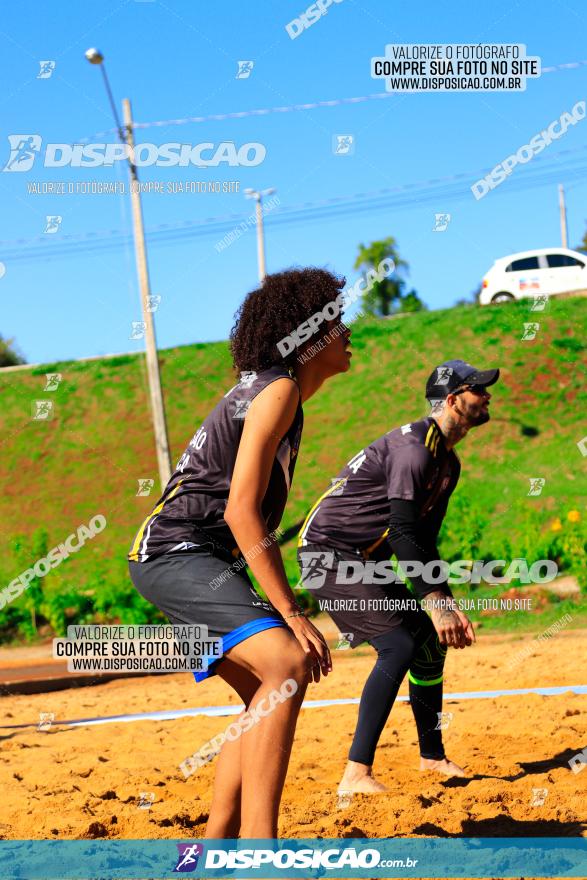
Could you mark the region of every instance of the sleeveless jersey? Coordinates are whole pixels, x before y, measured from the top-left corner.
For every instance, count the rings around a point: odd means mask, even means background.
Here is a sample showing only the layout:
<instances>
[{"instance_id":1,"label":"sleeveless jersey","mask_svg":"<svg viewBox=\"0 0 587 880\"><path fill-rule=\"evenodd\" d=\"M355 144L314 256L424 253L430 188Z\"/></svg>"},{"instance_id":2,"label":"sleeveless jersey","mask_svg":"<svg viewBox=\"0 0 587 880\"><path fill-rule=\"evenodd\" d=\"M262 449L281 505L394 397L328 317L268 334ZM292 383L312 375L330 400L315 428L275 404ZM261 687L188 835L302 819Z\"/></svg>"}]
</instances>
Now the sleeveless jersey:
<instances>
[{"instance_id":1,"label":"sleeveless jersey","mask_svg":"<svg viewBox=\"0 0 587 880\"><path fill-rule=\"evenodd\" d=\"M228 391L197 430L180 459L159 501L141 526L132 544L128 557L131 561L142 562L167 553L196 550L199 545L211 540L222 550L236 557L240 552L224 517L234 467L247 411L254 398L271 383L280 378L293 378L293 373L285 366L277 365L258 373L250 372L242 373L240 382ZM291 427L280 441L273 464L267 489L262 504L262 513L270 532L280 523L292 480L303 427L303 411L300 399Z\"/></svg>"}]
</instances>

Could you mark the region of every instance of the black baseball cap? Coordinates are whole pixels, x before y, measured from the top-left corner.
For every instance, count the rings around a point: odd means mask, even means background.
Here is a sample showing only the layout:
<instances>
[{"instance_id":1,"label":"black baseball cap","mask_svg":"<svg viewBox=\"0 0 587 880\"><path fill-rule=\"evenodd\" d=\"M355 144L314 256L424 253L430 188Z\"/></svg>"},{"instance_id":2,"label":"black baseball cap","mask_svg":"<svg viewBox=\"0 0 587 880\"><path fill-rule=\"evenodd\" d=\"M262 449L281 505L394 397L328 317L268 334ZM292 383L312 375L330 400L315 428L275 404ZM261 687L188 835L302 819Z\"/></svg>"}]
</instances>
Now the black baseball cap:
<instances>
[{"instance_id":1,"label":"black baseball cap","mask_svg":"<svg viewBox=\"0 0 587 880\"><path fill-rule=\"evenodd\" d=\"M442 399L464 385L475 385L488 386L493 384L498 380L500 373L499 368L480 370L460 359L446 361L434 369L426 384L426 399Z\"/></svg>"}]
</instances>

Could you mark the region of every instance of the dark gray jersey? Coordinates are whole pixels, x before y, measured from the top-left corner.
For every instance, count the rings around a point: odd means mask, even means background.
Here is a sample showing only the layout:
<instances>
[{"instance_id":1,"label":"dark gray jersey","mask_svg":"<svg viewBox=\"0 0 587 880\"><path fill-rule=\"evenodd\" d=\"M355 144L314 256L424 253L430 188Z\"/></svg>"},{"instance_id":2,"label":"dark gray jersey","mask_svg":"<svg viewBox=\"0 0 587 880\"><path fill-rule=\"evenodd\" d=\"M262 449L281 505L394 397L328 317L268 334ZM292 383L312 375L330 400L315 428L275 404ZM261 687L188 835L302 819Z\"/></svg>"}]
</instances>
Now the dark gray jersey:
<instances>
[{"instance_id":1,"label":"dark gray jersey","mask_svg":"<svg viewBox=\"0 0 587 880\"><path fill-rule=\"evenodd\" d=\"M251 403L260 392L275 380L286 377L293 380L293 375L287 367L278 365L259 373L242 373L240 382L229 390L197 430L180 459L160 499L137 533L128 556L131 561L143 562L166 553L193 550L210 538L234 556L239 553L234 537L224 519L231 481L246 414ZM292 424L279 444L262 505L262 512L270 532L279 525L292 481L303 425L301 398Z\"/></svg>"},{"instance_id":2,"label":"dark gray jersey","mask_svg":"<svg viewBox=\"0 0 587 880\"><path fill-rule=\"evenodd\" d=\"M401 499L418 502L421 520L433 519L439 511L444 513L448 499L455 487L460 473L460 463L454 451L447 452L442 433L433 418L426 418L389 432L358 452L347 464L310 511L300 533L299 547L311 544L323 544L342 549L368 550L385 538L390 518L390 499Z\"/></svg>"}]
</instances>

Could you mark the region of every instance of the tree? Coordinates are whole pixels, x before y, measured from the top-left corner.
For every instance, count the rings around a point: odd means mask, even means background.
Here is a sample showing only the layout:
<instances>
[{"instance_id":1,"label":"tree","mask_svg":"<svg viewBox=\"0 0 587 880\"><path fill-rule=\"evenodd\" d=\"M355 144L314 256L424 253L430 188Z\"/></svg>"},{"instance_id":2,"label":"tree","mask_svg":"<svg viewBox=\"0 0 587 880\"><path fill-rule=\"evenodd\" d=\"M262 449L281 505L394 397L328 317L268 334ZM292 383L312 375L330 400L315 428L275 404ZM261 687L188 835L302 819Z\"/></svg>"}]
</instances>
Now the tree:
<instances>
[{"instance_id":1,"label":"tree","mask_svg":"<svg viewBox=\"0 0 587 880\"><path fill-rule=\"evenodd\" d=\"M408 263L400 257L395 238L391 236L382 240L373 242L367 247L363 244L359 244L359 251L354 265L354 269L376 269L384 259L392 259L395 265L395 270L390 276L374 283L370 291L363 294L362 303L363 309L366 313L386 317L396 312L417 311L426 308L413 288L409 293L405 293L406 283L404 276L408 273L409 269Z\"/></svg>"},{"instance_id":2,"label":"tree","mask_svg":"<svg viewBox=\"0 0 587 880\"><path fill-rule=\"evenodd\" d=\"M26 360L12 348L14 341L13 339L5 340L0 334L0 367L11 366L26 363Z\"/></svg>"}]
</instances>

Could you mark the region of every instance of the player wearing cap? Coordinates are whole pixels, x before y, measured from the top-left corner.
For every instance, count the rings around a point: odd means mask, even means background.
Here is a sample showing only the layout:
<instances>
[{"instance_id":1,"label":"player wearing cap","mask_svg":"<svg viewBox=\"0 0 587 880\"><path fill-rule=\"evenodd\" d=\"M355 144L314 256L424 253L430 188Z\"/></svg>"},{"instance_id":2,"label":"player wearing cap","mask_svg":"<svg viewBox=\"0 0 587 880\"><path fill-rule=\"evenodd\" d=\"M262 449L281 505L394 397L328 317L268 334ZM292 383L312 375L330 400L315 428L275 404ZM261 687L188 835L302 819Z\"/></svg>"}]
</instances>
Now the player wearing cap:
<instances>
[{"instance_id":1,"label":"player wearing cap","mask_svg":"<svg viewBox=\"0 0 587 880\"><path fill-rule=\"evenodd\" d=\"M441 728L443 666L448 645L461 649L475 641L472 624L457 607L439 565L434 577L422 577L423 568L438 560L437 538L450 498L460 476L460 462L453 448L472 429L489 421L489 388L499 378L499 369L481 371L461 360L450 360L436 367L426 383L426 397L433 407L431 416L388 432L355 455L310 510L300 533L298 555L304 587L317 590L317 596L353 649L366 640L377 650L377 660L362 692L357 725L346 768L339 790L367 792L386 790L374 777L372 769L376 747L405 674L409 673L410 702L418 730L422 770L434 769L449 775L465 775L463 770L445 757ZM409 576L419 601L425 598L430 617L403 583L395 579L389 564L378 578L372 563L388 561L392 552Z\"/></svg>"},{"instance_id":2,"label":"player wearing cap","mask_svg":"<svg viewBox=\"0 0 587 880\"><path fill-rule=\"evenodd\" d=\"M217 674L234 689L254 718L261 719L236 738L226 739L218 758L212 806L206 833L209 838L276 838L278 811L297 719L307 684L331 670L330 654L324 638L299 607L287 579L275 533L283 513L294 472L303 426L302 406L329 377L350 369L349 331L340 319L343 280L322 269L308 268L267 275L260 287L245 298L230 336L234 366L242 376L209 413L189 443L159 501L140 528L129 551L129 572L138 591L176 624L207 626L207 637L222 638L222 656L195 679ZM282 342L311 318L324 318L326 331L314 357L307 354L313 339L281 351ZM253 588L245 563L249 566L269 600L265 601ZM276 704L272 697L289 681L289 698Z\"/></svg>"}]
</instances>

